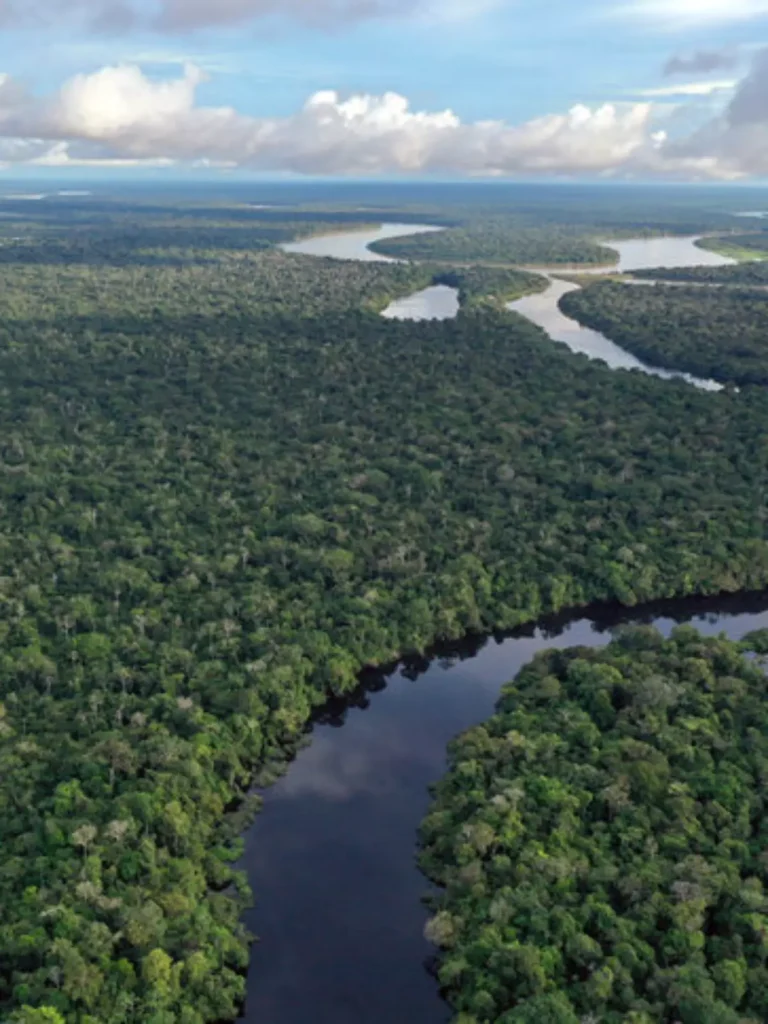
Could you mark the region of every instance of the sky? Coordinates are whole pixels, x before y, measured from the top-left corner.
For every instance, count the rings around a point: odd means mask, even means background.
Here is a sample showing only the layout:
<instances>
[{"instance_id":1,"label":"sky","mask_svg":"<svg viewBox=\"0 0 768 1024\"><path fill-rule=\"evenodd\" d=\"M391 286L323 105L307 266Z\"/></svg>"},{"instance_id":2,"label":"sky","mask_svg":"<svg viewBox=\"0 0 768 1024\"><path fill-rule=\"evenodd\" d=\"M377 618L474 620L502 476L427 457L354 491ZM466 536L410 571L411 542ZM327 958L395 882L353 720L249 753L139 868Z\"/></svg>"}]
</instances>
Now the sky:
<instances>
[{"instance_id":1,"label":"sky","mask_svg":"<svg viewBox=\"0 0 768 1024\"><path fill-rule=\"evenodd\" d=\"M768 0L0 0L0 173L14 178L73 170L104 173L125 169L186 173L339 176L711 181L740 182L768 178Z\"/></svg>"}]
</instances>

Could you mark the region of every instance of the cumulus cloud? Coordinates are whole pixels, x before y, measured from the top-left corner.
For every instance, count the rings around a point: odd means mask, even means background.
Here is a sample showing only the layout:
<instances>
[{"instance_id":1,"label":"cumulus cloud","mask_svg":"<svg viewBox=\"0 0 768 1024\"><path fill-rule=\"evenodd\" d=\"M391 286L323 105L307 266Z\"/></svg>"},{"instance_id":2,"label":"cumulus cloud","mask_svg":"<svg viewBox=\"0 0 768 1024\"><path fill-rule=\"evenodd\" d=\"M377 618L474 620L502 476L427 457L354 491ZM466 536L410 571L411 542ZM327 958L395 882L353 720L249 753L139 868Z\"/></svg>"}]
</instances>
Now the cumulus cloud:
<instances>
[{"instance_id":1,"label":"cumulus cloud","mask_svg":"<svg viewBox=\"0 0 768 1024\"><path fill-rule=\"evenodd\" d=\"M681 74L692 75L709 74L717 71L732 70L738 64L738 55L732 48L722 50L700 50L688 55L674 55L666 63L663 70L666 76Z\"/></svg>"},{"instance_id":2,"label":"cumulus cloud","mask_svg":"<svg viewBox=\"0 0 768 1024\"><path fill-rule=\"evenodd\" d=\"M422 111L412 109L407 99L397 94L342 96L333 91L317 91L296 114L283 118L255 118L242 115L230 107L199 107L195 92L206 76L192 65L176 80L152 81L136 65L107 68L71 79L50 101L31 108L25 103L5 105L0 90L0 129L5 118L8 135L49 139L52 144L67 143L70 157L81 147L97 148L111 159L206 161L265 170L286 170L304 173L458 172L473 175L497 175L527 172L600 173L620 165L649 143L650 104L607 104L593 109L579 104L564 114L548 115L516 126L497 121L463 123L452 110Z\"/></svg>"},{"instance_id":3,"label":"cumulus cloud","mask_svg":"<svg viewBox=\"0 0 768 1024\"><path fill-rule=\"evenodd\" d=\"M712 119L689 137L669 144L667 154L669 160L708 161L715 167L718 175L724 178L761 177L768 175L768 50L763 50L756 55L750 72L740 83L730 102L721 114Z\"/></svg>"},{"instance_id":4,"label":"cumulus cloud","mask_svg":"<svg viewBox=\"0 0 768 1024\"><path fill-rule=\"evenodd\" d=\"M664 109L651 101L573 107L564 113L550 114L519 124L494 121L463 122L453 110L417 110L400 94L342 96L332 90L316 92L294 115L276 118L246 116L230 107L208 107L198 103L198 90L206 75L191 64L173 80L154 80L132 65L109 67L70 79L48 101L31 100L9 79L0 79L0 162L51 166L173 164L318 174L445 173L472 176L531 175L651 175L725 179L768 173L768 51L761 53L720 114L688 136L669 137L662 129ZM675 91L695 99L735 84L720 82L679 86Z\"/></svg>"},{"instance_id":5,"label":"cumulus cloud","mask_svg":"<svg viewBox=\"0 0 768 1024\"><path fill-rule=\"evenodd\" d=\"M98 28L112 31L136 27L145 27L169 32L193 30L210 26L242 23L265 17L278 16L321 27L374 18L389 18L434 11L434 0L158 0L150 6L140 0L0 0L0 21L38 26L45 23L60 23L63 18L79 21ZM458 5L462 0L448 0ZM463 0L464 10L468 4Z\"/></svg>"},{"instance_id":6,"label":"cumulus cloud","mask_svg":"<svg viewBox=\"0 0 768 1024\"><path fill-rule=\"evenodd\" d=\"M730 91L736 87L738 83L736 80L721 80L719 81L708 81L692 82L639 90L636 94L649 98L700 97L708 97L720 92Z\"/></svg>"},{"instance_id":7,"label":"cumulus cloud","mask_svg":"<svg viewBox=\"0 0 768 1024\"><path fill-rule=\"evenodd\" d=\"M614 9L619 13L642 19L655 25L661 29L672 30L700 25L711 25L745 21L768 14L768 0L630 0Z\"/></svg>"}]
</instances>

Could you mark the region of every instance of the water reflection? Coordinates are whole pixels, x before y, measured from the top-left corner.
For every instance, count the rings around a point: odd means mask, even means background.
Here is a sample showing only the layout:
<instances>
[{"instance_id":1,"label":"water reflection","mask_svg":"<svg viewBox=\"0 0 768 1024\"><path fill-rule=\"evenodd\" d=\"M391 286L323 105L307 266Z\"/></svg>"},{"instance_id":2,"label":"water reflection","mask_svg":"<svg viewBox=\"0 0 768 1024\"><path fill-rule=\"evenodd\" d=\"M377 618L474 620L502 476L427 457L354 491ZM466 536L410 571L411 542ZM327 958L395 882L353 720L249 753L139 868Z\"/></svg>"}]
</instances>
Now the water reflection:
<instances>
[{"instance_id":1,"label":"water reflection","mask_svg":"<svg viewBox=\"0 0 768 1024\"><path fill-rule=\"evenodd\" d=\"M692 267L733 265L736 261L730 257L702 248L696 244L703 236L665 237L632 239L621 241L611 241L605 244L619 253L617 270L624 272L657 267L669 269Z\"/></svg>"},{"instance_id":2,"label":"water reflection","mask_svg":"<svg viewBox=\"0 0 768 1024\"><path fill-rule=\"evenodd\" d=\"M253 1024L443 1024L451 1017L424 965L433 952L422 937L425 915L420 899L428 885L415 867L415 833L429 803L428 788L444 771L446 743L461 731L487 718L493 711L500 689L536 652L547 646L602 645L610 641L610 629L626 621L655 623L666 633L679 621L692 621L707 635L725 631L731 638L768 625L768 593L715 599L660 603L636 609L596 608L577 620L562 615L518 631L511 637L471 637L386 671L368 671L351 700L330 702L316 717L311 744L301 752L285 777L265 794L265 809L249 833L245 862L258 902L246 923L264 940L254 950L249 978L249 995L244 1021Z\"/></svg>"},{"instance_id":3,"label":"water reflection","mask_svg":"<svg viewBox=\"0 0 768 1024\"><path fill-rule=\"evenodd\" d=\"M285 243L279 246L284 252L305 255L343 260L356 260L366 262L400 262L393 258L373 252L369 246L376 242L388 239L434 232L444 230L438 226L410 224L391 223L372 229L365 229L346 231L302 239L291 243Z\"/></svg>"},{"instance_id":4,"label":"water reflection","mask_svg":"<svg viewBox=\"0 0 768 1024\"><path fill-rule=\"evenodd\" d=\"M387 308L383 310L381 315L388 319L418 321L435 319L440 320L454 319L459 311L458 292L456 288L444 285L434 285L409 296L393 301Z\"/></svg>"}]
</instances>

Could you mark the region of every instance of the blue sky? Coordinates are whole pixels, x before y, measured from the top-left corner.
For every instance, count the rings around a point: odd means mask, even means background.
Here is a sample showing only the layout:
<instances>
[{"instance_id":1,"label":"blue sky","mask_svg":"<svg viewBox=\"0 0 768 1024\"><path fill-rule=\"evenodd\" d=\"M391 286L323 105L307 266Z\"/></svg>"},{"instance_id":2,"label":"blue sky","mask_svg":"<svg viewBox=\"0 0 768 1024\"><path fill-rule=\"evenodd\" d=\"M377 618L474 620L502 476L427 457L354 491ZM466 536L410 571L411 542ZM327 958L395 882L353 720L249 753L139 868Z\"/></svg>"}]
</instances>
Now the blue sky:
<instances>
[{"instance_id":1,"label":"blue sky","mask_svg":"<svg viewBox=\"0 0 768 1024\"><path fill-rule=\"evenodd\" d=\"M0 0L5 23L0 39L0 70L7 76L0 92L0 157L10 169L115 166L243 168L275 173L449 173L498 176L524 174L738 179L768 172L768 105L757 111L754 95L763 90L762 43L768 40L768 0L305 0L36 0ZM746 88L753 97L747 122L731 118L731 103ZM689 65L671 75L664 67L676 55ZM386 96L393 92L407 101L407 111ZM307 100L320 92L320 100L306 109ZM362 108L352 97L369 97Z\"/></svg>"}]
</instances>

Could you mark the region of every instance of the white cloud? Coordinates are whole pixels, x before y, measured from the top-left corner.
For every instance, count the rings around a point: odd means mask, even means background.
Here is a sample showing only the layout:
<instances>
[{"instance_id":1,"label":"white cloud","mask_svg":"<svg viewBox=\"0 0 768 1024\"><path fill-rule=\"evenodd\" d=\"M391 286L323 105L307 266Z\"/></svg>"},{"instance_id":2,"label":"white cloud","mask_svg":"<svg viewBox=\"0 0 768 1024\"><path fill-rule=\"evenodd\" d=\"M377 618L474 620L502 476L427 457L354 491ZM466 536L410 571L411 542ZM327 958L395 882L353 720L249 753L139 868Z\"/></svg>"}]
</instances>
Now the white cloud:
<instances>
[{"instance_id":1,"label":"white cloud","mask_svg":"<svg viewBox=\"0 0 768 1024\"><path fill-rule=\"evenodd\" d=\"M647 143L651 110L650 104L606 105L593 109L578 104L565 114L548 115L517 126L495 121L465 124L451 111L413 111L406 98L397 94L341 96L331 90L313 94L299 112L285 119L244 117L230 108L204 108L195 105L195 91L204 76L191 66L175 81L152 82L136 66L105 68L92 75L80 75L65 85L43 114L44 135L106 145L114 155L133 159L167 157L183 160L208 159L267 170L288 170L304 173L362 173L440 171L484 176L545 170L552 173L603 172L621 164Z\"/></svg>"},{"instance_id":2,"label":"white cloud","mask_svg":"<svg viewBox=\"0 0 768 1024\"><path fill-rule=\"evenodd\" d=\"M111 166L182 163L200 166L316 174L445 173L473 176L497 176L521 174L659 176L729 179L768 172L768 53L758 54L751 72L734 90L729 104L719 115L688 136L667 137L662 125L663 106L650 101L573 107L565 113L550 114L517 125L499 121L463 122L452 110L414 110L406 98L395 93L343 97L333 90L316 92L294 115L277 118L244 116L230 107L206 107L197 104L197 89L206 76L200 69L189 65L176 79L155 81L134 65L120 65L73 77L48 101L32 101L9 79L0 79L0 161L9 164ZM687 84L674 88L674 94L694 99L735 86L724 81ZM665 88L651 91L651 98L665 97L673 93Z\"/></svg>"},{"instance_id":3,"label":"white cloud","mask_svg":"<svg viewBox=\"0 0 768 1024\"><path fill-rule=\"evenodd\" d=\"M579 105L564 114L545 116L517 126L497 121L463 123L451 110L421 111L412 109L407 99L397 94L340 96L335 91L322 91L311 96L300 111L286 118L252 118L227 107L203 107L196 104L196 90L205 77L199 69L189 65L179 79L152 81L136 66L122 65L74 77L48 102L31 105L22 97L17 98L11 82L0 90L0 132L15 138L32 137L54 144L68 142L67 158L148 160L209 161L265 170L287 170L302 173L458 172L473 175L494 175L536 171L556 173L603 172L623 162L646 143L651 112L650 104L604 105L594 109ZM6 88L9 103L2 105Z\"/></svg>"},{"instance_id":4,"label":"white cloud","mask_svg":"<svg viewBox=\"0 0 768 1024\"><path fill-rule=\"evenodd\" d=\"M720 81L710 81L683 83L673 86L668 86L638 90L633 93L646 98L693 97L707 97L717 93L733 90L738 84L738 80L722 80Z\"/></svg>"},{"instance_id":5,"label":"white cloud","mask_svg":"<svg viewBox=\"0 0 768 1024\"><path fill-rule=\"evenodd\" d=\"M642 19L664 29L675 30L701 25L713 25L750 20L768 14L768 0L631 0L612 10L616 13Z\"/></svg>"},{"instance_id":6,"label":"white cloud","mask_svg":"<svg viewBox=\"0 0 768 1024\"><path fill-rule=\"evenodd\" d=\"M64 85L50 111L51 122L56 130L67 136L107 140L122 136L138 129L148 134L163 130L177 118L186 114L193 107L196 88L207 76L195 65L187 65L182 78L157 82L148 79L136 65L124 65L106 68L89 75L78 75Z\"/></svg>"}]
</instances>

